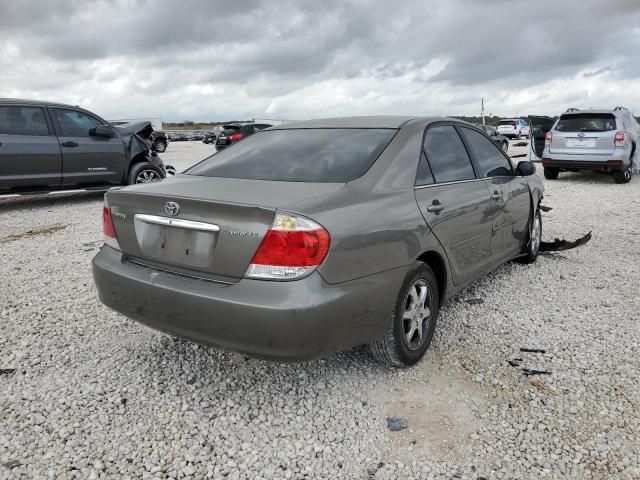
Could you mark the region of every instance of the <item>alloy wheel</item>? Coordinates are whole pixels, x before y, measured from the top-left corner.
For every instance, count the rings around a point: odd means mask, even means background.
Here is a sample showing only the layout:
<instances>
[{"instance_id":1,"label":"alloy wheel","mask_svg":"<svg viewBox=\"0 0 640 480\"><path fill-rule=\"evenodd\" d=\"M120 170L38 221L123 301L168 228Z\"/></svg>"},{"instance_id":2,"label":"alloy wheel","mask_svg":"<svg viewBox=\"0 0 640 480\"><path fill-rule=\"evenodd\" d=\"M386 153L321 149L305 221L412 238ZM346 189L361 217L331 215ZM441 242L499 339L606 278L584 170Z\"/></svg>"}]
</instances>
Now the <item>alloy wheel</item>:
<instances>
[{"instance_id":1,"label":"alloy wheel","mask_svg":"<svg viewBox=\"0 0 640 480\"><path fill-rule=\"evenodd\" d=\"M161 180L160 174L154 170L147 169L142 171L136 176L135 183L138 184L145 183L149 183Z\"/></svg>"},{"instance_id":2,"label":"alloy wheel","mask_svg":"<svg viewBox=\"0 0 640 480\"><path fill-rule=\"evenodd\" d=\"M403 329L404 339L409 350L417 350L424 344L431 320L431 297L428 284L422 279L418 279L409 290L405 302L405 306L403 314Z\"/></svg>"}]
</instances>

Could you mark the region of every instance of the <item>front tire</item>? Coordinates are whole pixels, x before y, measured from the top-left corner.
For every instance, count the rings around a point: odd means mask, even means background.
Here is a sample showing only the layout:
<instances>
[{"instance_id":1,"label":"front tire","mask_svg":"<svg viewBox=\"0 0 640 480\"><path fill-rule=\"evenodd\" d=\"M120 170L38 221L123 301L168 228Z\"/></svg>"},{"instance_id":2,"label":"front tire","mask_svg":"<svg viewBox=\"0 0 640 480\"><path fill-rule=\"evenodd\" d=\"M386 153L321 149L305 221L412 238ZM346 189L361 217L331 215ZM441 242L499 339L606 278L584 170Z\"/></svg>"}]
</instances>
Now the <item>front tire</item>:
<instances>
[{"instance_id":1,"label":"front tire","mask_svg":"<svg viewBox=\"0 0 640 480\"><path fill-rule=\"evenodd\" d=\"M164 176L160 169L154 165L148 162L141 162L133 165L130 170L128 178L128 185L145 183L149 183L162 180Z\"/></svg>"},{"instance_id":2,"label":"front tire","mask_svg":"<svg viewBox=\"0 0 640 480\"><path fill-rule=\"evenodd\" d=\"M529 225L529 231L526 254L517 260L521 263L528 264L534 263L536 261L539 254L542 235L542 222L540 210L541 209L537 208Z\"/></svg>"},{"instance_id":3,"label":"front tire","mask_svg":"<svg viewBox=\"0 0 640 480\"><path fill-rule=\"evenodd\" d=\"M397 297L393 313L386 332L382 338L369 344L369 349L374 358L385 365L400 367L407 367L415 364L423 357L431 342L435 330L439 308L439 290L436 278L431 268L423 262L416 262L405 278Z\"/></svg>"},{"instance_id":4,"label":"front tire","mask_svg":"<svg viewBox=\"0 0 640 480\"><path fill-rule=\"evenodd\" d=\"M550 180L554 180L558 178L560 172L559 168L553 167L544 167L544 176L545 178Z\"/></svg>"}]
</instances>

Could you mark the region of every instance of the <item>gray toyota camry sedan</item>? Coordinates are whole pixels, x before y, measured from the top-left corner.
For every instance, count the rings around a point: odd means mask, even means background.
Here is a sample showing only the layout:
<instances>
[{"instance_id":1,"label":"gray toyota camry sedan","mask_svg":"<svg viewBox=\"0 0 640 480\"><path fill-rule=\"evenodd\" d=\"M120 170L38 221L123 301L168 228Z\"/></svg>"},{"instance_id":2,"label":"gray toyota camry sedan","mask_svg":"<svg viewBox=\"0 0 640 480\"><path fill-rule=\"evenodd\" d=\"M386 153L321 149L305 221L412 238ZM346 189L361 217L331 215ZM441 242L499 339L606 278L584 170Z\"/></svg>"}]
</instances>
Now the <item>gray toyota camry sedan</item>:
<instances>
[{"instance_id":1,"label":"gray toyota camry sedan","mask_svg":"<svg viewBox=\"0 0 640 480\"><path fill-rule=\"evenodd\" d=\"M483 132L469 124L449 118L359 117L316 120L283 125L266 129L206 159L173 178L162 182L111 189L106 193L103 214L105 244L93 261L93 273L101 300L112 309L153 328L198 342L265 358L286 361L302 361L365 344L377 359L396 366L413 365L423 356L433 337L440 305L459 290L501 264L516 259L529 264L538 256L542 229L539 207L544 187L531 162L515 164Z\"/></svg>"}]
</instances>

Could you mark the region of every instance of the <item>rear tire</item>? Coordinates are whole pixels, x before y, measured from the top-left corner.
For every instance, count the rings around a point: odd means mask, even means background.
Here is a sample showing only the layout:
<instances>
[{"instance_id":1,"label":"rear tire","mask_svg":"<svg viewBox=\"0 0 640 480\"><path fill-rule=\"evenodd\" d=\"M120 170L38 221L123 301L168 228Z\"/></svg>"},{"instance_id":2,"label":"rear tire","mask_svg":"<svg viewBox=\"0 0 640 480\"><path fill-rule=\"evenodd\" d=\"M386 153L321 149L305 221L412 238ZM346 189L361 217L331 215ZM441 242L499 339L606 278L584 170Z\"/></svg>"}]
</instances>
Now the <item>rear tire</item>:
<instances>
[{"instance_id":1,"label":"rear tire","mask_svg":"<svg viewBox=\"0 0 640 480\"><path fill-rule=\"evenodd\" d=\"M385 365L399 367L407 367L415 364L423 357L431 342L435 330L439 308L439 292L437 280L431 268L423 262L416 262L405 278L397 297L393 313L386 332L382 338L369 344L369 350L374 358Z\"/></svg>"},{"instance_id":2,"label":"rear tire","mask_svg":"<svg viewBox=\"0 0 640 480\"><path fill-rule=\"evenodd\" d=\"M148 162L143 162L132 165L129 172L128 181L128 185L144 183L149 183L162 180L164 176L160 169L154 165Z\"/></svg>"},{"instance_id":3,"label":"rear tire","mask_svg":"<svg viewBox=\"0 0 640 480\"><path fill-rule=\"evenodd\" d=\"M559 168L553 167L544 167L544 176L546 179L553 180L557 179L560 173Z\"/></svg>"},{"instance_id":4,"label":"rear tire","mask_svg":"<svg viewBox=\"0 0 640 480\"><path fill-rule=\"evenodd\" d=\"M615 183L618 184L622 184L629 183L631 180L632 174L631 163L626 169L622 171L618 170L613 172L613 178Z\"/></svg>"}]
</instances>

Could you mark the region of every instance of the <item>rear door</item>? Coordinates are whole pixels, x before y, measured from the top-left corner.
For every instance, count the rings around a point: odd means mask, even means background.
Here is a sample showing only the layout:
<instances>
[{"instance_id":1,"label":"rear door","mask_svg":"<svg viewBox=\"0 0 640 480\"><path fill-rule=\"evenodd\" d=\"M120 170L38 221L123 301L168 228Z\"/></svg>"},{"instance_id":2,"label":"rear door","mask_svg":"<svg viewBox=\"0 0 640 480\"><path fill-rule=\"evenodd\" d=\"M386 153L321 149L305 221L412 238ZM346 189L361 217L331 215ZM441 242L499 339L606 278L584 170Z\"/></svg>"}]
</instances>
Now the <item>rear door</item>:
<instances>
[{"instance_id":1,"label":"rear door","mask_svg":"<svg viewBox=\"0 0 640 480\"><path fill-rule=\"evenodd\" d=\"M608 156L614 153L615 147L614 139L617 131L622 130L622 126L617 126L616 118L613 114L607 113L581 112L577 113L570 113L561 115L553 130L552 140L549 149L549 154L572 155L604 155Z\"/></svg>"},{"instance_id":2,"label":"rear door","mask_svg":"<svg viewBox=\"0 0 640 480\"><path fill-rule=\"evenodd\" d=\"M38 188L54 188L59 186L61 182L62 159L60 147L44 108L36 106L0 105L0 190Z\"/></svg>"},{"instance_id":3,"label":"rear door","mask_svg":"<svg viewBox=\"0 0 640 480\"><path fill-rule=\"evenodd\" d=\"M490 197L486 182L477 176L467 151L455 127L451 124L439 124L429 127L425 133L416 182L415 192L418 205L427 223L444 248L450 263L454 285L459 285L476 277L484 272L489 253L492 228L491 216L495 209L494 202Z\"/></svg>"},{"instance_id":4,"label":"rear door","mask_svg":"<svg viewBox=\"0 0 640 480\"><path fill-rule=\"evenodd\" d=\"M460 130L479 172L485 180L493 203L487 220L492 222L491 249L488 261L490 267L515 257L519 252L527 235L530 207L530 194L528 183L524 177L515 176L513 166L509 158L486 137L473 129L461 127Z\"/></svg>"},{"instance_id":5,"label":"rear door","mask_svg":"<svg viewBox=\"0 0 640 480\"><path fill-rule=\"evenodd\" d=\"M545 134L550 131L555 122L555 118L544 116L529 116L530 136L530 161L541 161L545 145Z\"/></svg>"},{"instance_id":6,"label":"rear door","mask_svg":"<svg viewBox=\"0 0 640 480\"><path fill-rule=\"evenodd\" d=\"M50 108L57 130L63 157L63 176L62 180L64 185L121 184L129 164L125 151L125 145L121 138L115 131L113 138L100 138L91 135L92 129L100 125L108 125L106 122L85 112L66 108Z\"/></svg>"}]
</instances>

